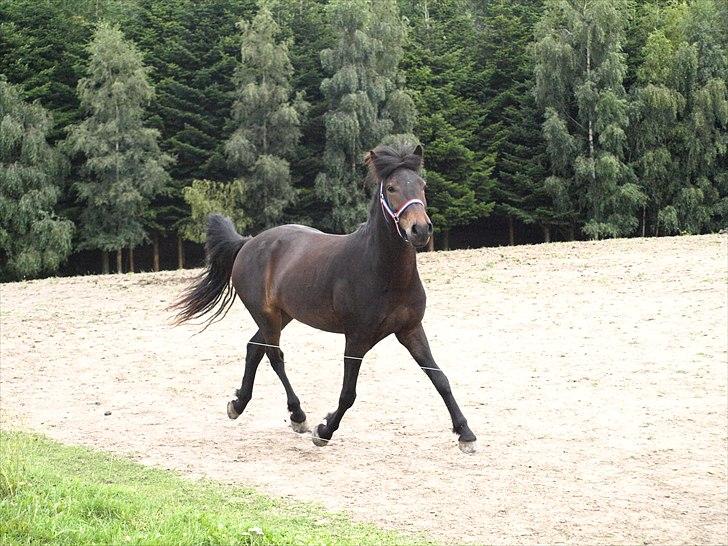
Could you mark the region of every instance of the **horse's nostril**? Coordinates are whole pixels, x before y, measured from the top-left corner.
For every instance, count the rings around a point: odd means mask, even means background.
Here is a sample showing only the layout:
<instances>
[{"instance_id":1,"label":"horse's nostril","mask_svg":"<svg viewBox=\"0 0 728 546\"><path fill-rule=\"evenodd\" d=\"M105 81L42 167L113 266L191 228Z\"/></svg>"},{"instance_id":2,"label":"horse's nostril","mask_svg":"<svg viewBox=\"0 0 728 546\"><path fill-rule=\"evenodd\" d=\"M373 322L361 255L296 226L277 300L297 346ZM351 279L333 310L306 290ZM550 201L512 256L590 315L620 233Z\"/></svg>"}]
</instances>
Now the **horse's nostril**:
<instances>
[{"instance_id":1,"label":"horse's nostril","mask_svg":"<svg viewBox=\"0 0 728 546\"><path fill-rule=\"evenodd\" d=\"M428 227L428 234L432 234L433 232L433 224L430 222L429 221L427 225Z\"/></svg>"},{"instance_id":2,"label":"horse's nostril","mask_svg":"<svg viewBox=\"0 0 728 546\"><path fill-rule=\"evenodd\" d=\"M412 233L416 235L418 232L417 228L417 224L413 224L412 229Z\"/></svg>"}]
</instances>

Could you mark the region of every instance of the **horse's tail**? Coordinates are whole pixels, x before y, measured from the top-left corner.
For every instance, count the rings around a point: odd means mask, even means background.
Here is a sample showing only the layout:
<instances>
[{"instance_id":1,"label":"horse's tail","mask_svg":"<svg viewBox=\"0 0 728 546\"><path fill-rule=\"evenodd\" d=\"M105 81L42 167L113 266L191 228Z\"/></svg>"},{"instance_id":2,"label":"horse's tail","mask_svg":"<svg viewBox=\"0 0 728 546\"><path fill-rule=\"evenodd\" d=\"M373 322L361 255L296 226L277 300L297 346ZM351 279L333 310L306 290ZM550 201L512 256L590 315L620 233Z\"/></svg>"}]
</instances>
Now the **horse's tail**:
<instances>
[{"instance_id":1,"label":"horse's tail","mask_svg":"<svg viewBox=\"0 0 728 546\"><path fill-rule=\"evenodd\" d=\"M219 214L212 214L208 217L205 249L206 255L206 265L204 269L183 292L177 301L171 305L170 309L178 311L173 323L180 324L189 320L200 318L210 312L213 314L204 321L206 328L216 320L224 318L234 301L235 293L230 281L235 258L242 247L252 237L242 237L236 230L231 220Z\"/></svg>"}]
</instances>

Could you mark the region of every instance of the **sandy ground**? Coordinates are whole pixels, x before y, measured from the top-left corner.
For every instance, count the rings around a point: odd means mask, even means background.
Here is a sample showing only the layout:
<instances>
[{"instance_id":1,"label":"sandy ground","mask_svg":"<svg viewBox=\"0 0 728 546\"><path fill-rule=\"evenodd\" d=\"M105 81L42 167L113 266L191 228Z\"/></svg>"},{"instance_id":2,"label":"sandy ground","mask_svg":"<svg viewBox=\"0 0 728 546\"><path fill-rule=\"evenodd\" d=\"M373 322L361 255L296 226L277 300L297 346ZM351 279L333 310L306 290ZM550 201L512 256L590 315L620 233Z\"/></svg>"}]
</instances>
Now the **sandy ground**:
<instances>
[{"instance_id":1,"label":"sandy ground","mask_svg":"<svg viewBox=\"0 0 728 546\"><path fill-rule=\"evenodd\" d=\"M164 309L194 272L55 279L0 286L0 397L2 409L23 426L60 440L124 454L142 462L224 481L251 485L272 495L317 501L359 519L456 543L680 543L715 544L728 542L727 292L728 240L724 235L498 248L420 255L420 269L429 297L425 324L436 359L449 376L457 398L479 440L479 452L469 457L458 450L445 408L431 384L393 337L382 342L364 359L357 398L330 446L319 448L287 428L284 390L266 360L259 370L252 403L238 421L228 421L224 407L240 380L246 340L254 331L253 322L238 302L226 319L194 337L195 327L169 327ZM311 423L335 408L342 374L343 338L293 323L282 336L288 372Z\"/></svg>"}]
</instances>

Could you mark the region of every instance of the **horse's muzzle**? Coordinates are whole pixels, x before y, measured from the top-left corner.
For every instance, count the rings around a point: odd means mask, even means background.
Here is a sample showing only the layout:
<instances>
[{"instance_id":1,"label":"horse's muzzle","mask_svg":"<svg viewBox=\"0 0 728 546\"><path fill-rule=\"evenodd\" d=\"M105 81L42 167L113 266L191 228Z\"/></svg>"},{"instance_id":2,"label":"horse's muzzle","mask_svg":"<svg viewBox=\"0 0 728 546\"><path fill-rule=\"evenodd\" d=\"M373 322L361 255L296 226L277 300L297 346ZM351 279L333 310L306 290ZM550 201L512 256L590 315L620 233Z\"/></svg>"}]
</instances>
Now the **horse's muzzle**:
<instances>
[{"instance_id":1,"label":"horse's muzzle","mask_svg":"<svg viewBox=\"0 0 728 546\"><path fill-rule=\"evenodd\" d=\"M433 231L433 226L431 222L427 221L428 222L415 222L406 232L408 241L416 247L424 247L428 243Z\"/></svg>"}]
</instances>

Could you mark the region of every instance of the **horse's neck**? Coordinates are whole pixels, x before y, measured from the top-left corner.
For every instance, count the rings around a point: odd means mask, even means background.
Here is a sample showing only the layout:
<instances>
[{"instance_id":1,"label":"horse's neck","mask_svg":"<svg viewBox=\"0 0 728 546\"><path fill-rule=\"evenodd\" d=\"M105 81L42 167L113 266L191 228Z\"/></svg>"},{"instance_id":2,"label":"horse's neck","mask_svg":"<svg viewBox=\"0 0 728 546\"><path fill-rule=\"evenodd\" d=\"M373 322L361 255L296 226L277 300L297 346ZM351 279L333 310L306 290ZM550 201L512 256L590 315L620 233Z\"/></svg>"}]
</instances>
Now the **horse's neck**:
<instances>
[{"instance_id":1,"label":"horse's neck","mask_svg":"<svg viewBox=\"0 0 728 546\"><path fill-rule=\"evenodd\" d=\"M384 284L402 287L407 287L418 278L416 263L416 253L412 245L404 242L391 225L392 221L384 216L377 203L371 207L365 231L367 239L368 257Z\"/></svg>"}]
</instances>

